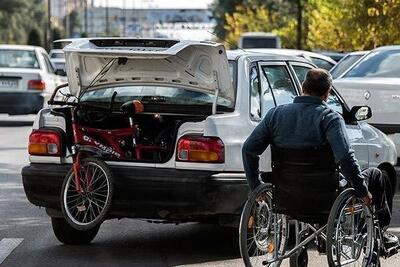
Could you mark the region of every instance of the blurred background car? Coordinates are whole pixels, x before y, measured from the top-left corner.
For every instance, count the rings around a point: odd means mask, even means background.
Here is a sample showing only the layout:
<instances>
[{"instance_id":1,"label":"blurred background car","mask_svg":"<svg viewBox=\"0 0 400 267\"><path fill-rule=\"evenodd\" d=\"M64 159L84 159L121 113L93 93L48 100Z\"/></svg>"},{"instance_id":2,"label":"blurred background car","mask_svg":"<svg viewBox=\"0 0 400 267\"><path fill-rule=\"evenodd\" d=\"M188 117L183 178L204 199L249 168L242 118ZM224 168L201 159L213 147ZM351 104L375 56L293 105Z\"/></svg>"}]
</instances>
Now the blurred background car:
<instances>
[{"instance_id":1,"label":"blurred background car","mask_svg":"<svg viewBox=\"0 0 400 267\"><path fill-rule=\"evenodd\" d=\"M287 49L246 49L246 51L255 52L266 53L270 53L278 55L297 56L302 57L306 59L317 66L317 67L329 70L334 66L338 63L337 62L331 58L320 54L308 51L303 50Z\"/></svg>"},{"instance_id":2,"label":"blurred background car","mask_svg":"<svg viewBox=\"0 0 400 267\"><path fill-rule=\"evenodd\" d=\"M55 70L46 51L42 48L37 46L13 45L0 45L0 113L6 113L11 115L30 114L36 113L42 108L45 101L49 98L55 87L61 84L60 76L57 75Z\"/></svg>"},{"instance_id":3,"label":"blurred background car","mask_svg":"<svg viewBox=\"0 0 400 267\"><path fill-rule=\"evenodd\" d=\"M399 117L400 106L400 46L385 46L373 50L368 53L349 69L342 74L339 78L334 80L334 85L350 106L369 105L372 109L373 113L371 118L368 122L388 135L392 138L396 145L397 152L400 153L400 115Z\"/></svg>"},{"instance_id":4,"label":"blurred background car","mask_svg":"<svg viewBox=\"0 0 400 267\"><path fill-rule=\"evenodd\" d=\"M347 54L346 52L342 52L328 51L313 51L315 52L331 58L337 62L339 62L342 58L346 56Z\"/></svg>"},{"instance_id":5,"label":"blurred background car","mask_svg":"<svg viewBox=\"0 0 400 267\"><path fill-rule=\"evenodd\" d=\"M259 48L281 48L281 44L280 37L275 34L267 32L248 32L241 34L241 35L238 41L238 48L244 49Z\"/></svg>"},{"instance_id":6,"label":"blurred background car","mask_svg":"<svg viewBox=\"0 0 400 267\"><path fill-rule=\"evenodd\" d=\"M349 53L340 60L330 71L331 75L332 75L333 79L335 79L339 77L347 70L365 55L370 51L357 51Z\"/></svg>"},{"instance_id":7,"label":"blurred background car","mask_svg":"<svg viewBox=\"0 0 400 267\"><path fill-rule=\"evenodd\" d=\"M63 75L61 76L66 76L65 67L65 60L64 53L62 49L52 49L49 54L50 58L50 60L55 68L56 70L60 71L60 75L63 71Z\"/></svg>"}]
</instances>

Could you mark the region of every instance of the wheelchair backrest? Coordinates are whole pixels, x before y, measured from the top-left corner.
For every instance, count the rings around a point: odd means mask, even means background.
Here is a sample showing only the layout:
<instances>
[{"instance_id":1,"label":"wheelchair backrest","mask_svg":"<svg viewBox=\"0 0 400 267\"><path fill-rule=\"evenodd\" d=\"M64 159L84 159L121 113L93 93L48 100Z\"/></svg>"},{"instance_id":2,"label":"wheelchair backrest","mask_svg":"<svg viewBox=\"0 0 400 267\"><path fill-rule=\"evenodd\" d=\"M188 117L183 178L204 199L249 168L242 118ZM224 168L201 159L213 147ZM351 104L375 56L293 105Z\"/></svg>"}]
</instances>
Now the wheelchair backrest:
<instances>
[{"instance_id":1,"label":"wheelchair backrest","mask_svg":"<svg viewBox=\"0 0 400 267\"><path fill-rule=\"evenodd\" d=\"M339 175L337 166L335 162L333 153L329 145L325 145L321 147L302 149L291 149L279 148L275 146L271 146L272 155L273 212L288 215L293 218L304 222L313 223L326 223L331 208L338 194L339 180Z\"/></svg>"}]
</instances>

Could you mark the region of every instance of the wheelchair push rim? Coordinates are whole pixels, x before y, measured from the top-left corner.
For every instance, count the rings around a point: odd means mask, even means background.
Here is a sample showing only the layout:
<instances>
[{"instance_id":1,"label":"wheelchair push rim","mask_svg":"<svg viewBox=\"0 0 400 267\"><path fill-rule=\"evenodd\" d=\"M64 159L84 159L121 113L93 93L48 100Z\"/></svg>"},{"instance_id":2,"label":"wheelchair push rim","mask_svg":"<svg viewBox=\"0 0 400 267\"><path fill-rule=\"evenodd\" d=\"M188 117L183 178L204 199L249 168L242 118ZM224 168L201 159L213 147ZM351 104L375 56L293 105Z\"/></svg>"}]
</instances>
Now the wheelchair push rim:
<instances>
[{"instance_id":1,"label":"wheelchair push rim","mask_svg":"<svg viewBox=\"0 0 400 267\"><path fill-rule=\"evenodd\" d=\"M374 241L375 232L374 231L374 219L370 207L363 205L361 201L355 197L353 189L348 189L341 193L334 204L328 221L327 238L327 251L328 261L330 266L377 266L379 260L376 252Z\"/></svg>"},{"instance_id":2,"label":"wheelchair push rim","mask_svg":"<svg viewBox=\"0 0 400 267\"><path fill-rule=\"evenodd\" d=\"M288 227L286 216L280 215L274 215L272 212L272 198L270 188L265 185L262 185L253 192L246 203L242 213L239 230L239 236L240 240L239 244L242 257L246 267L266 266L262 263L267 260L272 260L283 254L285 250ZM267 266L280 266L281 261L277 261Z\"/></svg>"}]
</instances>

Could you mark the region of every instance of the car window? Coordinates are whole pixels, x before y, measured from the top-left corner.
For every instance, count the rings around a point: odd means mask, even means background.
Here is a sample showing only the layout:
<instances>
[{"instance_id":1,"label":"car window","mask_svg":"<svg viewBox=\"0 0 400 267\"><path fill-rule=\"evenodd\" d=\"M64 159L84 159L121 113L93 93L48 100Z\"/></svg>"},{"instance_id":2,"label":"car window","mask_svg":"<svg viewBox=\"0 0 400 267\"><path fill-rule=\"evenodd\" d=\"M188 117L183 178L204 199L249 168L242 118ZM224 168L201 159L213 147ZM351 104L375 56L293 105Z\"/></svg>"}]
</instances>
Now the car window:
<instances>
[{"instance_id":1,"label":"car window","mask_svg":"<svg viewBox=\"0 0 400 267\"><path fill-rule=\"evenodd\" d=\"M49 72L47 73L54 73L55 71L47 55L43 53L42 54L42 55L44 59L47 71Z\"/></svg>"},{"instance_id":2,"label":"car window","mask_svg":"<svg viewBox=\"0 0 400 267\"><path fill-rule=\"evenodd\" d=\"M250 73L250 115L253 120L260 120L261 118L261 98L260 83L257 69L255 66L251 68Z\"/></svg>"},{"instance_id":3,"label":"car window","mask_svg":"<svg viewBox=\"0 0 400 267\"><path fill-rule=\"evenodd\" d=\"M176 87L145 85L133 85L131 86L118 86L87 91L81 96L80 101L86 102L84 101L109 103L115 91L117 94L114 101L123 103L130 100L135 99L142 101L145 105L147 103L169 105L208 105L213 103L215 94L198 92L187 89ZM225 107L230 109L234 107L231 101L220 96L217 101L219 106Z\"/></svg>"},{"instance_id":4,"label":"car window","mask_svg":"<svg viewBox=\"0 0 400 267\"><path fill-rule=\"evenodd\" d=\"M307 72L312 68L310 67L303 66L293 65L293 69L301 85L304 82Z\"/></svg>"},{"instance_id":5,"label":"car window","mask_svg":"<svg viewBox=\"0 0 400 267\"><path fill-rule=\"evenodd\" d=\"M340 61L338 63L330 72L334 80L335 79L337 78L343 73L357 61L364 55L361 54L358 54L354 55L348 55L345 57Z\"/></svg>"},{"instance_id":6,"label":"car window","mask_svg":"<svg viewBox=\"0 0 400 267\"><path fill-rule=\"evenodd\" d=\"M59 59L65 58L64 57L64 53L56 52L57 53L52 53L50 54L50 58Z\"/></svg>"},{"instance_id":7,"label":"car window","mask_svg":"<svg viewBox=\"0 0 400 267\"><path fill-rule=\"evenodd\" d=\"M37 59L35 51L23 50L1 49L0 52L0 67L3 68L25 68L38 69L40 68L39 63Z\"/></svg>"},{"instance_id":8,"label":"car window","mask_svg":"<svg viewBox=\"0 0 400 267\"><path fill-rule=\"evenodd\" d=\"M333 110L341 114L343 114L343 108L342 104L339 99L335 92L336 91L331 90L330 94L326 102L329 107Z\"/></svg>"},{"instance_id":9,"label":"car window","mask_svg":"<svg viewBox=\"0 0 400 267\"><path fill-rule=\"evenodd\" d=\"M328 70L329 70L335 65L330 62L323 59L314 57L310 57L310 58L313 64L314 63L317 67L322 68Z\"/></svg>"},{"instance_id":10,"label":"car window","mask_svg":"<svg viewBox=\"0 0 400 267\"><path fill-rule=\"evenodd\" d=\"M400 50L390 50L388 51L375 51L370 53L366 56L352 68L349 72L345 74L345 77L372 77L395 78L400 78Z\"/></svg>"},{"instance_id":11,"label":"car window","mask_svg":"<svg viewBox=\"0 0 400 267\"><path fill-rule=\"evenodd\" d=\"M262 69L268 83L263 90L264 90L263 95L269 87L272 91L272 94L274 98L276 105L288 104L293 102L293 100L297 94L293 83L290 76L288 69L283 65L272 65L268 66L263 66Z\"/></svg>"},{"instance_id":12,"label":"car window","mask_svg":"<svg viewBox=\"0 0 400 267\"><path fill-rule=\"evenodd\" d=\"M332 109L340 113L341 114L343 114L343 108L341 103L335 92L336 91L331 90L331 92L327 100L327 105ZM305 79L306 73L312 68L301 65L292 65L293 69L297 77L301 84L302 84Z\"/></svg>"}]
</instances>

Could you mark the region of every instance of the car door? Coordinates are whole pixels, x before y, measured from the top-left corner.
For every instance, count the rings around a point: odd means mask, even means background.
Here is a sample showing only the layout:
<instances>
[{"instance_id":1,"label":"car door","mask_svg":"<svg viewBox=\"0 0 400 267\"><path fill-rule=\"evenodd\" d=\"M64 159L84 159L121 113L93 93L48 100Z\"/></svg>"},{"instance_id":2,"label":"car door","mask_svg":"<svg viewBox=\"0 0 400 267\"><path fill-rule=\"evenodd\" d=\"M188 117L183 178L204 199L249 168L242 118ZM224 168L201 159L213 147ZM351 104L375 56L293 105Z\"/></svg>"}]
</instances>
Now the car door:
<instances>
[{"instance_id":1,"label":"car door","mask_svg":"<svg viewBox=\"0 0 400 267\"><path fill-rule=\"evenodd\" d=\"M44 63L45 69L43 78L46 84L46 90L45 95L46 93L46 98L48 99L50 95L51 95L55 88L55 87L59 85L59 77L55 74L55 70L49 59L48 55L41 51L40 55Z\"/></svg>"},{"instance_id":2,"label":"car door","mask_svg":"<svg viewBox=\"0 0 400 267\"><path fill-rule=\"evenodd\" d=\"M360 126L357 122L351 123L346 122L346 128L352 148L355 150L356 157L362 169L369 167L369 157L368 144L366 141ZM301 88L301 85L305 78L307 72L314 67L310 64L297 62L290 62L290 67L296 77L297 81L297 85ZM339 113L343 114L344 105L342 100L335 90L332 90L330 95L327 101L328 106Z\"/></svg>"},{"instance_id":3,"label":"car door","mask_svg":"<svg viewBox=\"0 0 400 267\"><path fill-rule=\"evenodd\" d=\"M251 82L251 105L250 114L258 109L254 107L255 103L259 102L259 121L263 118L270 109L278 105L292 102L297 93L293 77L291 75L287 65L284 61L276 61L272 62L259 62L257 67L259 72L257 78L257 82L260 90L257 92L256 86L252 86ZM263 171L270 171L269 167L271 163L270 148L268 148L262 155L260 161L260 169ZM253 99L256 96L258 97L258 102ZM251 116L252 120L254 120L253 114Z\"/></svg>"}]
</instances>

